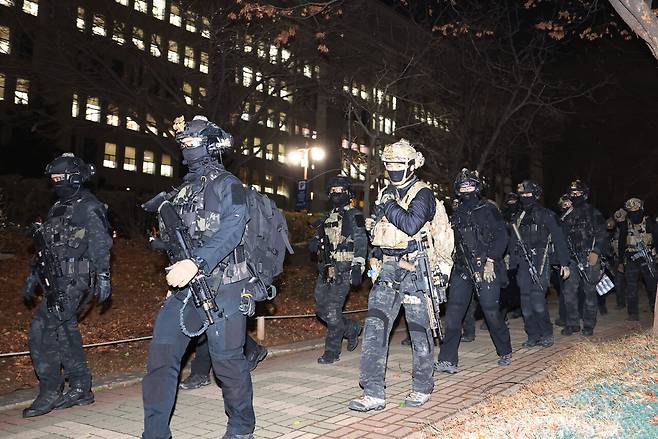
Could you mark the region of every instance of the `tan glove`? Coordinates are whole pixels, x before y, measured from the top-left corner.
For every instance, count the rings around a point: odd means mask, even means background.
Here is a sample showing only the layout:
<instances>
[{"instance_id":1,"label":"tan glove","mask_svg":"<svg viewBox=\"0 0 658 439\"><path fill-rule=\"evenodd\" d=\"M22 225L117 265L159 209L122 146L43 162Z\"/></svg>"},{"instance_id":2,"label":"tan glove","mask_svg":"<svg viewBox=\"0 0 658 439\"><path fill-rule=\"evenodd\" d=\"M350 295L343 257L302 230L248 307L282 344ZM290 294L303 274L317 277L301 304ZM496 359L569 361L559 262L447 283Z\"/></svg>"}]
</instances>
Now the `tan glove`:
<instances>
[{"instance_id":1,"label":"tan glove","mask_svg":"<svg viewBox=\"0 0 658 439\"><path fill-rule=\"evenodd\" d=\"M166 276L167 283L171 286L181 288L187 285L194 277L198 273L198 268L195 262L190 259L184 259L164 269L168 272Z\"/></svg>"},{"instance_id":2,"label":"tan glove","mask_svg":"<svg viewBox=\"0 0 658 439\"><path fill-rule=\"evenodd\" d=\"M494 281L496 277L494 267L494 261L490 259L487 259L487 260L484 267L483 279L484 281L489 283Z\"/></svg>"},{"instance_id":3,"label":"tan glove","mask_svg":"<svg viewBox=\"0 0 658 439\"><path fill-rule=\"evenodd\" d=\"M569 267L565 266L562 266L560 269L560 276L565 280L571 275Z\"/></svg>"},{"instance_id":4,"label":"tan glove","mask_svg":"<svg viewBox=\"0 0 658 439\"><path fill-rule=\"evenodd\" d=\"M594 253L595 252L590 252L588 256L588 264L589 266L593 266L597 264L599 258L598 254Z\"/></svg>"},{"instance_id":5,"label":"tan glove","mask_svg":"<svg viewBox=\"0 0 658 439\"><path fill-rule=\"evenodd\" d=\"M619 264L617 270L620 273L624 273L625 269L624 270L624 266L623 264Z\"/></svg>"},{"instance_id":6,"label":"tan glove","mask_svg":"<svg viewBox=\"0 0 658 439\"><path fill-rule=\"evenodd\" d=\"M365 221L365 227L368 232L369 232L373 229L375 224L375 220L372 218L366 218Z\"/></svg>"}]
</instances>

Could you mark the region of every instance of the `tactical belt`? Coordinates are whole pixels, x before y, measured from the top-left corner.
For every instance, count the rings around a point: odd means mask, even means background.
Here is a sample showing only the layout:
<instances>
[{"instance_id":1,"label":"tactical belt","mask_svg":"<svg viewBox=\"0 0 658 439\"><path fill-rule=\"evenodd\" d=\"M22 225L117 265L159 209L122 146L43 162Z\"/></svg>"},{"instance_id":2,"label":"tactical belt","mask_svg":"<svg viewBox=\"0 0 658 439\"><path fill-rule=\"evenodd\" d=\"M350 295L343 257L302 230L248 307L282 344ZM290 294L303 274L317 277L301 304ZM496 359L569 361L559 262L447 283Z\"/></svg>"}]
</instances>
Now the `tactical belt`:
<instances>
[{"instance_id":1,"label":"tactical belt","mask_svg":"<svg viewBox=\"0 0 658 439\"><path fill-rule=\"evenodd\" d=\"M90 270L89 269L89 261L85 259L86 260L77 260L73 258L71 258L61 261L60 265L64 276L69 276L79 274L88 274Z\"/></svg>"},{"instance_id":2,"label":"tactical belt","mask_svg":"<svg viewBox=\"0 0 658 439\"><path fill-rule=\"evenodd\" d=\"M383 262L397 262L399 265L399 267L408 271L415 271L415 262L416 252L411 252L413 253L409 253L401 255L383 255Z\"/></svg>"},{"instance_id":3,"label":"tactical belt","mask_svg":"<svg viewBox=\"0 0 658 439\"><path fill-rule=\"evenodd\" d=\"M338 251L333 253L332 258L337 262L352 262L354 258L354 252L352 251Z\"/></svg>"}]
</instances>

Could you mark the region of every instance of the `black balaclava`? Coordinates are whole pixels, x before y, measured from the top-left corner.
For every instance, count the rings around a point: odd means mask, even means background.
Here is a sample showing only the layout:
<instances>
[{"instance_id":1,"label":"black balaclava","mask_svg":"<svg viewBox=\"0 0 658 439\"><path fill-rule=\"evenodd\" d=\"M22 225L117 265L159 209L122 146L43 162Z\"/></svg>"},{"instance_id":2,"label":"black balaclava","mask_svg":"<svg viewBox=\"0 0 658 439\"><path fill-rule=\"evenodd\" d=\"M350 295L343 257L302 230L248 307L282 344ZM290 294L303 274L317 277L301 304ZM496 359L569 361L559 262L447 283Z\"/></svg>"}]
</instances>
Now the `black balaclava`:
<instances>
[{"instance_id":1,"label":"black balaclava","mask_svg":"<svg viewBox=\"0 0 658 439\"><path fill-rule=\"evenodd\" d=\"M194 148L182 148L183 162L188 168L192 173L200 169L211 160L211 158L207 151L205 146L202 145Z\"/></svg>"},{"instance_id":2,"label":"black balaclava","mask_svg":"<svg viewBox=\"0 0 658 439\"><path fill-rule=\"evenodd\" d=\"M58 182L53 182L53 190L58 198L63 199L67 199L72 197L79 191L80 187L80 183L75 184L70 182L70 175L67 174L66 178Z\"/></svg>"},{"instance_id":3,"label":"black balaclava","mask_svg":"<svg viewBox=\"0 0 658 439\"><path fill-rule=\"evenodd\" d=\"M586 201L585 197L581 195L582 196L570 196L570 198L574 207L582 207L584 204L585 206Z\"/></svg>"},{"instance_id":4,"label":"black balaclava","mask_svg":"<svg viewBox=\"0 0 658 439\"><path fill-rule=\"evenodd\" d=\"M525 208L531 207L535 205L537 201L534 196L527 197L521 196L520 195L519 200L520 202L524 209Z\"/></svg>"},{"instance_id":5,"label":"black balaclava","mask_svg":"<svg viewBox=\"0 0 658 439\"><path fill-rule=\"evenodd\" d=\"M640 209L636 211L632 211L628 212L628 217L631 222L635 224L639 224L642 222L644 215L643 209Z\"/></svg>"},{"instance_id":6,"label":"black balaclava","mask_svg":"<svg viewBox=\"0 0 658 439\"><path fill-rule=\"evenodd\" d=\"M343 192L339 193L331 193L329 194L329 198L333 208L339 208L345 206L350 200L350 194L347 192Z\"/></svg>"},{"instance_id":7,"label":"black balaclava","mask_svg":"<svg viewBox=\"0 0 658 439\"><path fill-rule=\"evenodd\" d=\"M459 192L459 196L460 204L464 204L467 207L474 207L477 203L479 199L479 197L476 191L472 191L474 192Z\"/></svg>"}]
</instances>

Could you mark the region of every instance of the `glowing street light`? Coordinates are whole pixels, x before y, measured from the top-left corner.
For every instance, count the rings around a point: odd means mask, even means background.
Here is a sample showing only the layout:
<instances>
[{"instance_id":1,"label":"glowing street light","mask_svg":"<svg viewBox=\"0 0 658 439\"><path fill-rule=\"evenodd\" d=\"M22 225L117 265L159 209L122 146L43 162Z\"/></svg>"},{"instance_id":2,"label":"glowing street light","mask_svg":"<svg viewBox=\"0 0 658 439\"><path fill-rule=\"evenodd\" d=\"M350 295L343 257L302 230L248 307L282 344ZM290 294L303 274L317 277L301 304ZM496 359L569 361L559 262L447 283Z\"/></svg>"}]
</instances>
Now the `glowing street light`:
<instances>
[{"instance_id":1,"label":"glowing street light","mask_svg":"<svg viewBox=\"0 0 658 439\"><path fill-rule=\"evenodd\" d=\"M294 165L301 165L304 170L304 180L308 180L308 173L309 159L314 162L322 161L325 157L325 152L321 147L313 146L315 147L300 148L288 154L288 162Z\"/></svg>"}]
</instances>

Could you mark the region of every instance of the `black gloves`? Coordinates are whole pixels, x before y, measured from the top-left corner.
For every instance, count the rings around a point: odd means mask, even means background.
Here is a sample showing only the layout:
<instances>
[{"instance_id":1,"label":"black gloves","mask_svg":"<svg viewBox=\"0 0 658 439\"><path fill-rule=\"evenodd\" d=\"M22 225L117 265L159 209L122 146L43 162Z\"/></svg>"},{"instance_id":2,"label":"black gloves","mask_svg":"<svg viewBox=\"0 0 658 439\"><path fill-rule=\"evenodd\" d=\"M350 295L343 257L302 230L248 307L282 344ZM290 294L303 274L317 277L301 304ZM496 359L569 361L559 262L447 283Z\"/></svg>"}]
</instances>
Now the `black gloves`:
<instances>
[{"instance_id":1,"label":"black gloves","mask_svg":"<svg viewBox=\"0 0 658 439\"><path fill-rule=\"evenodd\" d=\"M362 270L361 265L353 265L351 268L351 274L350 272L351 277L350 281L352 286L357 286L361 284L362 282Z\"/></svg>"},{"instance_id":2,"label":"black gloves","mask_svg":"<svg viewBox=\"0 0 658 439\"><path fill-rule=\"evenodd\" d=\"M99 303L103 304L107 302L111 295L111 281L109 272L105 272L103 273L97 273L96 276L95 294L98 298Z\"/></svg>"},{"instance_id":3,"label":"black gloves","mask_svg":"<svg viewBox=\"0 0 658 439\"><path fill-rule=\"evenodd\" d=\"M34 298L36 286L38 285L38 278L34 272L30 272L30 273L24 282L21 289L23 300L27 302L31 301Z\"/></svg>"}]
</instances>

